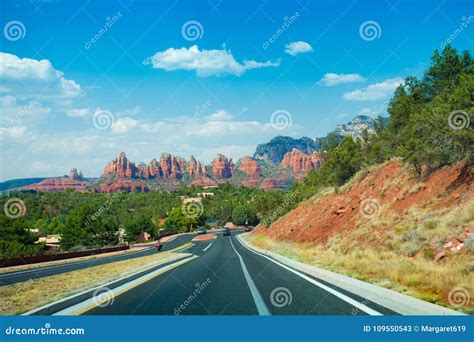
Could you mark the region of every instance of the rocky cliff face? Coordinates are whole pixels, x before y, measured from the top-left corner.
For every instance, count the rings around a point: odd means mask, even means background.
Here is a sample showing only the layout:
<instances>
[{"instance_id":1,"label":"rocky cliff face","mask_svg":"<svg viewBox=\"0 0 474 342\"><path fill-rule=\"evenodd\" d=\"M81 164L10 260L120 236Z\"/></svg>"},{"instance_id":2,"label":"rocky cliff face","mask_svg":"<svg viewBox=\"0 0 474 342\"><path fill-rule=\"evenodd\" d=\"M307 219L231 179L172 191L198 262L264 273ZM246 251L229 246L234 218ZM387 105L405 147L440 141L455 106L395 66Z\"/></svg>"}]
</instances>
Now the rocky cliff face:
<instances>
[{"instance_id":1,"label":"rocky cliff face","mask_svg":"<svg viewBox=\"0 0 474 342\"><path fill-rule=\"evenodd\" d=\"M321 150L323 143L327 140L329 136L335 134L341 140L345 137L349 136L355 139L361 138L363 131L367 129L371 134L374 130L374 119L367 116L359 115L346 124L338 125L336 129L324 137L318 137L313 140L307 137L303 137L299 139L283 136L278 136L272 139L267 143L258 145L253 156L255 158L270 161L277 164L282 162L285 155L286 154L294 149L298 149L304 153L309 155L316 151ZM385 124L389 121L385 117L382 122Z\"/></svg>"},{"instance_id":2,"label":"rocky cliff face","mask_svg":"<svg viewBox=\"0 0 474 342\"><path fill-rule=\"evenodd\" d=\"M231 177L235 169L235 166L232 160L233 159L229 159L222 154L218 154L215 159L211 162L211 168L213 177L219 179L227 179Z\"/></svg>"},{"instance_id":3,"label":"rocky cliff face","mask_svg":"<svg viewBox=\"0 0 474 342\"><path fill-rule=\"evenodd\" d=\"M321 161L317 152L307 154L294 148L291 152L285 154L281 165L247 156L238 161L236 166L231 159L219 153L207 169L206 165L196 160L192 155L188 163L182 158L164 152L159 160L153 159L149 165L137 165L129 160L123 152L106 166L101 179L100 191L111 192L120 190L133 191L147 191L154 188L175 188L194 185L199 186L215 186L224 181L228 181L236 185L241 185L253 188L259 187L265 189L278 189L287 187L290 183L289 171L297 179L301 178L313 169L319 167Z\"/></svg>"},{"instance_id":4,"label":"rocky cliff face","mask_svg":"<svg viewBox=\"0 0 474 342\"><path fill-rule=\"evenodd\" d=\"M294 149L290 152L286 153L281 163L281 167L284 169L289 168L293 173L296 179L300 179L307 175L310 171L319 168L321 164L321 160L319 152L314 152L310 155L306 154L301 151L297 149Z\"/></svg>"},{"instance_id":5,"label":"rocky cliff face","mask_svg":"<svg viewBox=\"0 0 474 342\"><path fill-rule=\"evenodd\" d=\"M262 174L260 166L257 161L248 156L244 156L240 161L239 166L239 170L240 170L246 174L247 174L250 179L257 180L261 178Z\"/></svg>"},{"instance_id":6,"label":"rocky cliff face","mask_svg":"<svg viewBox=\"0 0 474 342\"><path fill-rule=\"evenodd\" d=\"M78 173L76 168L71 168L69 176L49 178L43 180L37 183L15 189L16 190L28 190L49 192L52 191L58 191L70 189L81 192L86 191L91 185L91 183L84 181L84 178L82 172Z\"/></svg>"},{"instance_id":7,"label":"rocky cliff face","mask_svg":"<svg viewBox=\"0 0 474 342\"><path fill-rule=\"evenodd\" d=\"M292 151L295 148L305 153L309 154L320 149L320 146L316 142L311 139L307 137L303 137L299 139L295 139L290 137L278 136L270 140L271 141L267 143L258 145L254 154L254 158L271 161L277 164L281 163L285 154Z\"/></svg>"}]
</instances>

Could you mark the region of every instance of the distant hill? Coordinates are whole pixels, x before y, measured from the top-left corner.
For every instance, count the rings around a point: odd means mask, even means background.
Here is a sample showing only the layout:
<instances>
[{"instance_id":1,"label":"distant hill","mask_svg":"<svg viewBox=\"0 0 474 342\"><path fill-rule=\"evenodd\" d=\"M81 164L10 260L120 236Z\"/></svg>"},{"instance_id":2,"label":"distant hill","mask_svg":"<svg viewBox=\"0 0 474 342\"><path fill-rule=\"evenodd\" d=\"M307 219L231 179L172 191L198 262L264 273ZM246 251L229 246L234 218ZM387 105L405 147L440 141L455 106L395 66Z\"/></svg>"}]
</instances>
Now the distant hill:
<instances>
[{"instance_id":1,"label":"distant hill","mask_svg":"<svg viewBox=\"0 0 474 342\"><path fill-rule=\"evenodd\" d=\"M304 137L297 139L286 136L278 136L270 140L268 143L260 144L257 147L253 157L257 159L271 161L278 164L282 161L286 153L290 152L294 149L297 149L307 154L311 154L321 149L324 142L330 135L335 134L340 137L341 141L345 136L350 136L355 139L360 138L363 131L366 129L370 132L373 131L374 121L371 117L359 115L347 123L342 125L338 125L336 129L330 133L325 137L317 138L314 140L308 137ZM384 121L386 124L389 118L385 118Z\"/></svg>"},{"instance_id":2,"label":"distant hill","mask_svg":"<svg viewBox=\"0 0 474 342\"><path fill-rule=\"evenodd\" d=\"M46 177L41 177L43 178L30 178L16 179L10 180L3 182L0 183L0 191L3 191L11 189L29 185L40 182L46 179Z\"/></svg>"},{"instance_id":3,"label":"distant hill","mask_svg":"<svg viewBox=\"0 0 474 342\"><path fill-rule=\"evenodd\" d=\"M320 149L320 146L313 140L307 137L303 137L299 139L295 139L290 137L284 136L278 136L270 140L270 142L263 144L259 144L257 147L253 157L257 159L269 160L277 164L281 163L285 154L292 151L293 149L297 149L307 154L311 154L311 153Z\"/></svg>"}]
</instances>

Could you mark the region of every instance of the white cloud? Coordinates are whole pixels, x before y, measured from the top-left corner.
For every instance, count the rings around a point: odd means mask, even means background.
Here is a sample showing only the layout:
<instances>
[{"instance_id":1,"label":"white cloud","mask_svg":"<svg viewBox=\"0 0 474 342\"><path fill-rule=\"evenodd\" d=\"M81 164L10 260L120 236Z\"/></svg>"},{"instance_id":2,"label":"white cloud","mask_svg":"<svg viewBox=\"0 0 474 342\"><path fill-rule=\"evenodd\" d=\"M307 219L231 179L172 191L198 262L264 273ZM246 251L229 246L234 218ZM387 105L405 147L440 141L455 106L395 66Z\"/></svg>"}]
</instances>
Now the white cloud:
<instances>
[{"instance_id":1,"label":"white cloud","mask_svg":"<svg viewBox=\"0 0 474 342\"><path fill-rule=\"evenodd\" d=\"M397 77L396 78L388 79L380 83L372 84L365 88L346 93L342 96L347 100L360 101L370 101L383 99L393 94L393 91L403 82L403 78Z\"/></svg>"},{"instance_id":2,"label":"white cloud","mask_svg":"<svg viewBox=\"0 0 474 342\"><path fill-rule=\"evenodd\" d=\"M312 52L314 50L313 49L309 43L302 41L296 41L298 42L293 42L286 45L285 46L285 51L286 53L292 55L290 56L295 56L302 53Z\"/></svg>"},{"instance_id":3,"label":"white cloud","mask_svg":"<svg viewBox=\"0 0 474 342\"><path fill-rule=\"evenodd\" d=\"M222 121L231 120L233 117L234 116L222 109L220 109L206 117L206 120L209 121Z\"/></svg>"},{"instance_id":4,"label":"white cloud","mask_svg":"<svg viewBox=\"0 0 474 342\"><path fill-rule=\"evenodd\" d=\"M68 98L75 97L81 94L80 85L72 80L65 79L63 72L55 69L49 60L37 60L29 58L21 58L12 54L0 52L0 81L6 86L2 88L2 92L34 98Z\"/></svg>"},{"instance_id":5,"label":"white cloud","mask_svg":"<svg viewBox=\"0 0 474 342\"><path fill-rule=\"evenodd\" d=\"M112 123L112 132L118 134L122 134L127 133L139 125L139 121L136 120L129 117L123 117L125 118L120 118L116 120Z\"/></svg>"},{"instance_id":6,"label":"white cloud","mask_svg":"<svg viewBox=\"0 0 474 342\"><path fill-rule=\"evenodd\" d=\"M17 125L20 123L31 122L36 123L42 120L51 113L51 108L43 106L41 102L35 100L31 101L25 101L19 100L15 97L10 95L0 97L0 102L1 110L0 123L9 126Z\"/></svg>"},{"instance_id":7,"label":"white cloud","mask_svg":"<svg viewBox=\"0 0 474 342\"><path fill-rule=\"evenodd\" d=\"M13 126L9 127L0 127L0 137L1 139L5 138L20 139L25 137L27 133L27 127L23 126Z\"/></svg>"},{"instance_id":8,"label":"white cloud","mask_svg":"<svg viewBox=\"0 0 474 342\"><path fill-rule=\"evenodd\" d=\"M357 83L366 81L364 80L366 79L359 74L342 74L330 73L326 73L323 77L319 82L319 84L330 87L331 86L335 86L343 84Z\"/></svg>"},{"instance_id":9,"label":"white cloud","mask_svg":"<svg viewBox=\"0 0 474 342\"><path fill-rule=\"evenodd\" d=\"M196 44L188 48L183 47L178 49L170 48L162 52L158 52L144 61L145 65L151 64L154 69L162 69L167 71L182 70L194 70L199 77L207 77L215 75L219 76L226 75L242 75L246 70L268 67L275 67L279 65L279 62L259 62L251 60L247 60L242 63L236 61L231 52L224 48L220 50L200 50Z\"/></svg>"},{"instance_id":10,"label":"white cloud","mask_svg":"<svg viewBox=\"0 0 474 342\"><path fill-rule=\"evenodd\" d=\"M91 113L91 112L90 108L80 108L78 109L71 109L66 111L66 113L69 117L76 118L85 117L90 115Z\"/></svg>"}]
</instances>

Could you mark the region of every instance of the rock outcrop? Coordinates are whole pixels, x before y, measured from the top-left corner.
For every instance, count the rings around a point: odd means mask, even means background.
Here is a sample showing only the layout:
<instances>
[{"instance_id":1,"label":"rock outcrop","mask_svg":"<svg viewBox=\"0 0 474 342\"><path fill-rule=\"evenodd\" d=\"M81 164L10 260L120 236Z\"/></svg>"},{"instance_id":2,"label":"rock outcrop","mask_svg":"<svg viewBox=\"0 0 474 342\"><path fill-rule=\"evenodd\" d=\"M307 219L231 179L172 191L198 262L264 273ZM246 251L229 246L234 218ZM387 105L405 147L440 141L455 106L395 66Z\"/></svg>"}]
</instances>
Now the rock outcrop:
<instances>
[{"instance_id":1,"label":"rock outcrop","mask_svg":"<svg viewBox=\"0 0 474 342\"><path fill-rule=\"evenodd\" d=\"M311 139L307 137L303 137L299 139L295 139L290 137L282 136L278 136L270 140L271 141L267 143L258 145L255 152L253 157L259 159L270 161L277 164L281 163L285 154L292 151L295 148L305 153L310 154L315 151L319 151L320 147L316 142Z\"/></svg>"},{"instance_id":2,"label":"rock outcrop","mask_svg":"<svg viewBox=\"0 0 474 342\"><path fill-rule=\"evenodd\" d=\"M232 159L228 159L228 158L221 154L218 154L214 160L211 163L212 176L215 178L220 179L226 179L231 178L235 168L235 166L233 162Z\"/></svg>"},{"instance_id":3,"label":"rock outcrop","mask_svg":"<svg viewBox=\"0 0 474 342\"><path fill-rule=\"evenodd\" d=\"M77 191L82 192L86 191L91 185L91 183L84 181L84 178L82 172L78 173L76 168L72 168L70 171L69 176L49 178L43 180L37 183L25 186L16 189L14 190L26 191L30 190L35 191L40 191L44 192L55 191L67 190L69 189Z\"/></svg>"},{"instance_id":4,"label":"rock outcrop","mask_svg":"<svg viewBox=\"0 0 474 342\"><path fill-rule=\"evenodd\" d=\"M239 166L239 170L240 170L247 174L250 179L257 180L261 178L262 177L262 173L260 167L260 166L257 161L248 156L244 156L240 161Z\"/></svg>"},{"instance_id":5,"label":"rock outcrop","mask_svg":"<svg viewBox=\"0 0 474 342\"><path fill-rule=\"evenodd\" d=\"M290 152L286 153L282 161L281 166L283 169L290 168L296 179L300 179L307 175L310 171L319 168L321 164L321 160L319 152L314 152L310 155L306 154L301 151L297 149L294 149Z\"/></svg>"}]
</instances>

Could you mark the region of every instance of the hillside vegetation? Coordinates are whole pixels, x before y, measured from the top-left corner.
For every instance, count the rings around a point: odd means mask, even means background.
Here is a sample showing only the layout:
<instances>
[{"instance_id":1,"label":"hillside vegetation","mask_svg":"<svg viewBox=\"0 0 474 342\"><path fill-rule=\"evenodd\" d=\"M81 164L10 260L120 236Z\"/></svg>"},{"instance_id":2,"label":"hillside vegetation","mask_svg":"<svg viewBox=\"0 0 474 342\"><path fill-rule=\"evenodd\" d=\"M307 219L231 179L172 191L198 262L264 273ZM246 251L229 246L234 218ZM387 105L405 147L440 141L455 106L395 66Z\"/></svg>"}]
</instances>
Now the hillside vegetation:
<instances>
[{"instance_id":1,"label":"hillside vegetation","mask_svg":"<svg viewBox=\"0 0 474 342\"><path fill-rule=\"evenodd\" d=\"M460 55L448 45L441 54L435 51L430 66L421 80L410 76L396 91L389 105L390 120L387 126L377 125L375 135L365 135L360 142L347 138L338 144L330 139L326 145L325 161L320 169L311 173L288 193L281 206L269 214L250 239L257 245L297 259L416 296L423 299L474 314L472 294L474 294L474 133L471 118L474 111L474 76L472 58L467 52Z\"/></svg>"}]
</instances>

